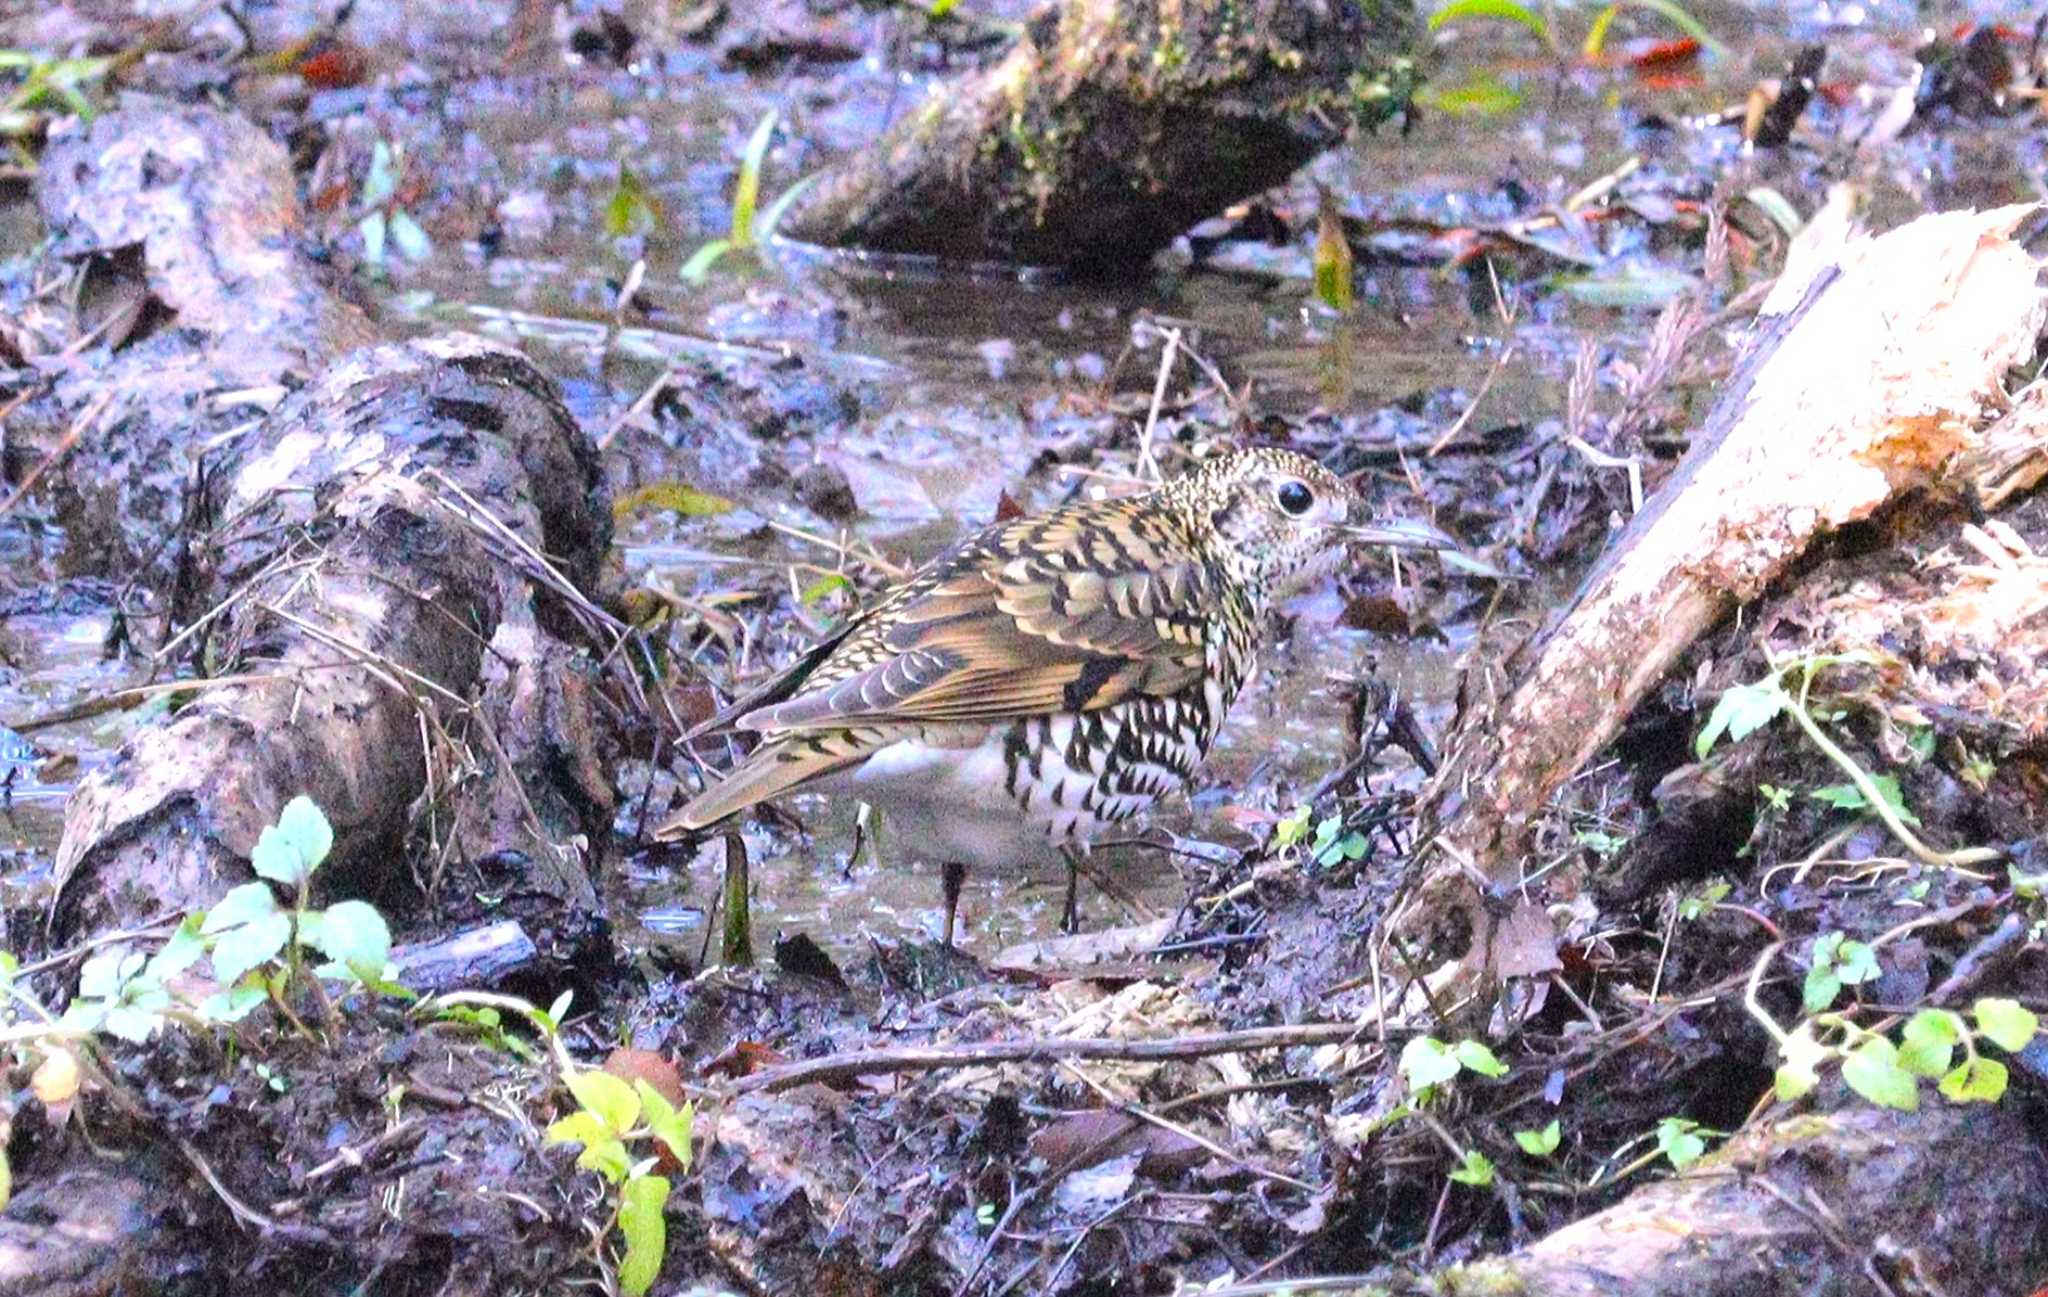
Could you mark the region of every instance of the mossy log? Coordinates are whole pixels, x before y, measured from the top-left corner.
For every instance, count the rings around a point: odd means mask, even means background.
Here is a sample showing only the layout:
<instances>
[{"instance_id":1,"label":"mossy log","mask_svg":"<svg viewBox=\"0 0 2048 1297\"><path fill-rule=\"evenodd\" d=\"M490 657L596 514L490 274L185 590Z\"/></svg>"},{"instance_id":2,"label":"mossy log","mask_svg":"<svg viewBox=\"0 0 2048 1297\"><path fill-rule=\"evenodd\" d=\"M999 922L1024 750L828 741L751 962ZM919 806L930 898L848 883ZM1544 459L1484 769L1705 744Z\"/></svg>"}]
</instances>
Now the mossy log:
<instances>
[{"instance_id":1,"label":"mossy log","mask_svg":"<svg viewBox=\"0 0 2048 1297\"><path fill-rule=\"evenodd\" d=\"M1174 237L1228 204L1279 183L1356 123L1373 126L1404 110L1412 80L1408 58L1416 28L1411 0L1066 0L1041 12L1001 62L941 87L897 122L875 146L828 172L783 225L790 237L817 244L948 259L1087 268L1139 265Z\"/></svg>"}]
</instances>

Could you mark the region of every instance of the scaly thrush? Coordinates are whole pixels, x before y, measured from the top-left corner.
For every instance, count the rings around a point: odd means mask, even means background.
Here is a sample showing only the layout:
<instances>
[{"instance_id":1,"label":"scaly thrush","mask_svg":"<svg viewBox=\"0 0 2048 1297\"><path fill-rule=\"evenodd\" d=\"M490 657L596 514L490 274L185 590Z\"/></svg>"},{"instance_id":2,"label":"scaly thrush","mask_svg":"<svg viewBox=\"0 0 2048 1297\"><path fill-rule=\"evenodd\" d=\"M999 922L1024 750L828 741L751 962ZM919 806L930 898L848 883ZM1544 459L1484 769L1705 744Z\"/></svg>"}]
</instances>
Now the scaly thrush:
<instances>
[{"instance_id":1,"label":"scaly thrush","mask_svg":"<svg viewBox=\"0 0 2048 1297\"><path fill-rule=\"evenodd\" d=\"M1071 869L1094 837L1189 783L1251 671L1270 607L1336 567L1348 546L1359 543L1445 547L1454 543L1434 529L1374 527L1356 491L1306 455L1255 448L1211 457L1188 474L1140 494L1068 506L983 528L893 587L775 678L739 699L695 732L732 728L762 735L760 747L655 831L660 840L683 836L760 802L799 789L854 796L882 810L893 841L946 866L946 940L950 943L962 864L1029 864L1064 854Z\"/></svg>"}]
</instances>

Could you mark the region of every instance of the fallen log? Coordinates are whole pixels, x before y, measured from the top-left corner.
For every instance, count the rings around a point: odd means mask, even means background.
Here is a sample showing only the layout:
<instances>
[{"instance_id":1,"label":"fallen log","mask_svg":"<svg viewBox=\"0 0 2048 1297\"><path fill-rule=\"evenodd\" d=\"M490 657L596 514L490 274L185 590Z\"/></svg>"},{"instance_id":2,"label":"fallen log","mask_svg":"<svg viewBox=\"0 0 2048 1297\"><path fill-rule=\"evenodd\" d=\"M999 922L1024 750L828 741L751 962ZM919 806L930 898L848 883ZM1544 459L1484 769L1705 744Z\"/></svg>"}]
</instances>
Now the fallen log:
<instances>
[{"instance_id":1,"label":"fallen log","mask_svg":"<svg viewBox=\"0 0 2048 1297\"><path fill-rule=\"evenodd\" d=\"M938 89L869 149L841 164L803 197L782 228L794 239L817 244L950 259L1089 268L1135 267L1188 228L1237 200L1272 186L1340 139L1354 119L1377 125L1404 110L1411 77L1406 59L1415 35L1414 8L1405 0L1360 5L1343 0L1066 0L1041 12L1001 62Z\"/></svg>"},{"instance_id":2,"label":"fallen log","mask_svg":"<svg viewBox=\"0 0 2048 1297\"><path fill-rule=\"evenodd\" d=\"M1343 1297L1508 1293L1536 1297L1800 1297L1815 1292L2027 1294L2048 1271L2048 1236L2035 1205L2048 1190L2048 1158L2011 1101L2001 1105L1940 1106L1909 1114L1859 1106L1757 1126L1681 1175L1644 1186L1613 1207L1576 1221L1513 1253L1454 1265L1434 1273L1283 1281L1288 1291ZM1277 1286L1211 1288L1220 1297L1281 1291Z\"/></svg>"},{"instance_id":3,"label":"fallen log","mask_svg":"<svg viewBox=\"0 0 2048 1297\"><path fill-rule=\"evenodd\" d=\"M208 622L215 682L195 682L194 700L167 723L143 732L89 778L68 803L52 926L61 941L207 906L224 890L251 877L247 859L262 830L292 796L310 795L326 812L335 832L331 885L376 894L392 887L406 857L404 836L413 804L427 794L437 814L453 816L446 838L429 845L462 861L518 851L557 902L586 913L597 908L582 860L554 847L577 832L601 842L611 803L591 737L574 723L579 674L568 650L545 632L567 616L553 593L534 595L506 545L555 557L571 587L592 586L609 535L594 450L562 407L551 383L516 353L473 339L374 347L331 367L312 385L291 397L212 472L202 513L215 524L199 550L214 613ZM570 777L552 782L521 767L505 744L560 745L556 760L531 763ZM491 710L474 705L490 672L512 677L489 689L501 722L508 707L534 714L518 731L494 722ZM548 709L521 702L542 692L570 705Z\"/></svg>"},{"instance_id":4,"label":"fallen log","mask_svg":"<svg viewBox=\"0 0 2048 1297\"><path fill-rule=\"evenodd\" d=\"M335 356L377 340L369 318L337 292L328 271L305 255L301 218L287 154L259 128L236 115L130 94L121 107L50 141L37 175L37 201L48 234L32 281L62 288L13 305L8 335L42 385L0 423L0 451L10 464L35 465L34 482L9 506L42 511L67 540L51 572L108 574L165 592L177 588L180 532L190 495L195 448L251 420Z\"/></svg>"},{"instance_id":5,"label":"fallen log","mask_svg":"<svg viewBox=\"0 0 2048 1297\"><path fill-rule=\"evenodd\" d=\"M2008 444L2016 432L1986 433L2003 406L2005 374L2032 357L2048 313L2036 258L2009 237L2032 206L1927 216L1883 236L1852 243L1804 286L1781 285L1782 307L1766 315L1682 466L1648 503L1542 634L1506 664L1513 686L1495 705L1470 708L1447 746L1445 765L1426 793L1424 874L1395 926L1426 938L1439 955L1465 950L1470 968L1504 976L1542 971L1555 958L1546 915L1529 899L1504 904L1481 899L1513 888L1531 831L1557 790L1616 734L1630 711L1693 640L1739 604L1756 598L1820 537L1956 472L1971 479L2023 480L2030 456Z\"/></svg>"}]
</instances>

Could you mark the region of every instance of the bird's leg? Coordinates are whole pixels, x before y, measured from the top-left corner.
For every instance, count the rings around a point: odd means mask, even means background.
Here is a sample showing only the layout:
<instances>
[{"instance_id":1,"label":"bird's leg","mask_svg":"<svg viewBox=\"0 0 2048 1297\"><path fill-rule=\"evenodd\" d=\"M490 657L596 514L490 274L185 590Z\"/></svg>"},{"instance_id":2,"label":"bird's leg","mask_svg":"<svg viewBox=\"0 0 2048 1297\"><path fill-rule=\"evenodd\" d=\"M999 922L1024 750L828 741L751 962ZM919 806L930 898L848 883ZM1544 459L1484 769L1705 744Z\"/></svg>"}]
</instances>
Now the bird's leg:
<instances>
[{"instance_id":1,"label":"bird's leg","mask_svg":"<svg viewBox=\"0 0 2048 1297\"><path fill-rule=\"evenodd\" d=\"M966 872L965 864L955 861L948 861L942 865L942 889L945 911L943 934L943 944L949 948L954 945L957 910Z\"/></svg>"},{"instance_id":2,"label":"bird's leg","mask_svg":"<svg viewBox=\"0 0 2048 1297\"><path fill-rule=\"evenodd\" d=\"M1060 925L1062 932L1071 935L1078 933L1080 925L1078 906L1078 881L1081 870L1077 852L1070 846L1062 846L1060 850L1066 865L1066 885L1065 898Z\"/></svg>"}]
</instances>

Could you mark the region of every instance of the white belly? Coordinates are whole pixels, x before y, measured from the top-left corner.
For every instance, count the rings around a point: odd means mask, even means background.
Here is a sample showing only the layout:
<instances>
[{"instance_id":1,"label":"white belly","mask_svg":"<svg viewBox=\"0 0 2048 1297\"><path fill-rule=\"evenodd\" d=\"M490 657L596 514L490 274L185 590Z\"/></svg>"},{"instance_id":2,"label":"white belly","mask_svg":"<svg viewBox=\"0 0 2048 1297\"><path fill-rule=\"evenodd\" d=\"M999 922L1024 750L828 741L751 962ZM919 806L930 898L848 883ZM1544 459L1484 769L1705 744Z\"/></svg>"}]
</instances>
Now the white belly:
<instances>
[{"instance_id":1,"label":"white belly","mask_svg":"<svg viewBox=\"0 0 2048 1297\"><path fill-rule=\"evenodd\" d=\"M931 862L953 861L984 868L1021 868L1058 862L1062 844L1083 848L1105 827L1149 805L1154 798L1130 796L1103 800L1093 795L1094 773L1069 768L1062 754L1072 729L1070 718L1053 718L1050 744L1038 744L1038 762L1013 781L1005 749L1005 730L997 730L967 747L940 746L920 739L904 739L882 748L859 767L814 784L819 791L859 798L883 812L884 854L902 853Z\"/></svg>"}]
</instances>

